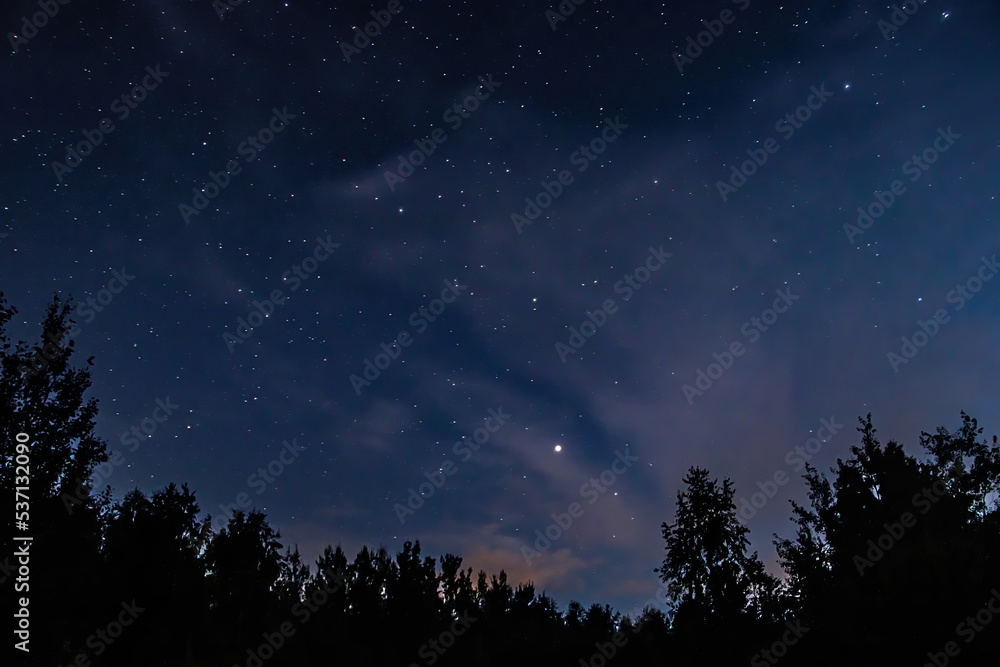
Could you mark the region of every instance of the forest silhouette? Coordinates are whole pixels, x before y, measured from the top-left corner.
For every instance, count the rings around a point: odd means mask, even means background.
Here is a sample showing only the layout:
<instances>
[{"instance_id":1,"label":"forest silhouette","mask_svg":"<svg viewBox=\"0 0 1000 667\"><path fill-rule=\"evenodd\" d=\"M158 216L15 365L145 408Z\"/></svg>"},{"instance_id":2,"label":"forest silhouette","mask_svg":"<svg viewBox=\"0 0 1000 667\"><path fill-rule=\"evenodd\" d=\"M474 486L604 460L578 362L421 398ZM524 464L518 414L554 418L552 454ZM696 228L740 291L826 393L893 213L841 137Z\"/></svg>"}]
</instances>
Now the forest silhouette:
<instances>
[{"instance_id":1,"label":"forest silhouette","mask_svg":"<svg viewBox=\"0 0 1000 667\"><path fill-rule=\"evenodd\" d=\"M55 297L47 309L38 343L10 342L6 327L17 312L0 294L0 438L3 471L0 496L14 503L17 433L30 433L30 592L18 592L14 507L5 508L0 570L9 639L20 597L30 597L30 652L12 650L16 664L45 666L136 665L162 666L407 665L753 665L988 665L1000 654L1000 538L998 504L1000 453L996 437L987 443L975 419L962 412L959 430L921 434L919 459L894 441L880 443L870 415L859 420L859 442L827 475L806 464L808 507L792 502L793 537L773 535L784 576L770 575L756 553L747 553L749 529L738 520L732 481L714 479L707 469L690 468L677 494L674 520L662 525L663 564L652 573L620 572L621 577L649 576L651 592L662 582L667 595L666 612L653 606L626 616L607 605L570 602L565 611L530 582L509 583L506 573L473 572L458 555L425 556L418 541L406 542L398 554L366 546L350 561L340 546L327 548L314 564L305 563L258 511L237 512L217 531L186 485L171 484L148 495L136 488L119 501L89 483L96 467L108 460L108 445L94 433L98 401L89 397L91 356L82 367L73 366L72 303Z\"/></svg>"}]
</instances>

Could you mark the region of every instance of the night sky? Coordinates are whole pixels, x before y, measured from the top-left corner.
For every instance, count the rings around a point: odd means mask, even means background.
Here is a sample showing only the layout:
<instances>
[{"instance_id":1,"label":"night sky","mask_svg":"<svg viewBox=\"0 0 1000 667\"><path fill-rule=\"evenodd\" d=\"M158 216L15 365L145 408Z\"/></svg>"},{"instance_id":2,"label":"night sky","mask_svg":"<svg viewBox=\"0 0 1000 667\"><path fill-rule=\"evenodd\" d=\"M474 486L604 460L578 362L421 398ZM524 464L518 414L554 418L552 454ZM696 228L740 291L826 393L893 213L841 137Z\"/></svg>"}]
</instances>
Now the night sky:
<instances>
[{"instance_id":1,"label":"night sky","mask_svg":"<svg viewBox=\"0 0 1000 667\"><path fill-rule=\"evenodd\" d=\"M1000 294L998 228L1000 7L996 2L910 2L907 10L876 2L578 2L503 2L264 3L163 0L57 4L50 19L35 2L6 2L2 20L10 51L3 66L0 287L20 312L9 333L34 341L53 293L76 298L78 364L94 355L92 395L100 400L98 431L119 454L100 481L117 496L186 481L213 518L240 500L266 512L272 525L312 563L325 545L341 543L351 559L364 544L396 550L419 538L425 555L460 554L467 566L534 582L564 608L571 598L627 611L655 595L664 548L660 524L671 520L682 477L694 464L735 481L737 501L764 487L776 492L746 523L763 560L776 572L771 533L793 534L788 499L804 500L801 459L826 469L857 443L857 417L870 412L883 440L896 439L916 453L920 430L957 429L963 408L993 434L1000 423L995 395ZM573 522L548 548L532 555L538 531L555 533L553 513Z\"/></svg>"}]
</instances>

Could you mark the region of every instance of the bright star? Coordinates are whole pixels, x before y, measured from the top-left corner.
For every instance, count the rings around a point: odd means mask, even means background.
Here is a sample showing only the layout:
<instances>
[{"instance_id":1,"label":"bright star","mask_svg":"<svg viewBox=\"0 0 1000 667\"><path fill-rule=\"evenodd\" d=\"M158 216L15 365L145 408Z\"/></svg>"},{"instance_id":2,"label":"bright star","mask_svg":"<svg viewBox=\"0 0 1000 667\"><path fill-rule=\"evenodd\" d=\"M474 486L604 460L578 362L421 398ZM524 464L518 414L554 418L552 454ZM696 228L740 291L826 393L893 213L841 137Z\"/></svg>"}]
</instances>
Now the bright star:
<instances>
[{"instance_id":1,"label":"bright star","mask_svg":"<svg viewBox=\"0 0 1000 667\"><path fill-rule=\"evenodd\" d=\"M555 445L554 450L556 452L561 452L562 448L562 446L560 445Z\"/></svg>"}]
</instances>

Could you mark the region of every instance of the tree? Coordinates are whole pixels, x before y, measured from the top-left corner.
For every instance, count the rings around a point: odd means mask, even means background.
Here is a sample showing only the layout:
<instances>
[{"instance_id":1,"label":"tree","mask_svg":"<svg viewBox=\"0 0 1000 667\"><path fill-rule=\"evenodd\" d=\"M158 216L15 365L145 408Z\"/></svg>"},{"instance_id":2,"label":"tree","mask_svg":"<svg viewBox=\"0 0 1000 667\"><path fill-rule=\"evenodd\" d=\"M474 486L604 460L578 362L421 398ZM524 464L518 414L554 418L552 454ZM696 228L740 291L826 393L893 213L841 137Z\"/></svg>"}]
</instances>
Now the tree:
<instances>
[{"instance_id":1,"label":"tree","mask_svg":"<svg viewBox=\"0 0 1000 667\"><path fill-rule=\"evenodd\" d=\"M859 419L860 445L852 446L850 459L837 461L832 482L809 466L806 473L811 509L793 503L797 533L795 540L775 538L799 616L814 628L800 648L810 658L841 662L862 653L875 662L923 661L929 648L954 639L955 620L982 605L983 594L999 584L997 515L995 503L988 502L1000 478L1000 448L975 441L981 431L974 420L962 413L963 427L955 434L940 428L934 437L924 432L921 442L933 458L924 462L906 454L897 442L880 443L870 417ZM963 649L963 659L975 651L988 656L991 643L978 637L974 647Z\"/></svg>"},{"instance_id":2,"label":"tree","mask_svg":"<svg viewBox=\"0 0 1000 667\"><path fill-rule=\"evenodd\" d=\"M2 348L0 383L0 444L5 472L9 472L16 434L23 431L31 436L31 470L33 501L38 502L65 495L68 508L89 502L89 479L96 465L107 461L107 444L93 433L98 407L97 399L92 398L85 402L83 396L91 384L90 371L69 366L75 343L66 337L76 323L70 318L72 301L61 303L58 296L54 297L43 322L41 340L30 348L23 340L12 347L6 335L6 324L19 311L7 305L0 291L0 344ZM88 366L93 366L93 356L86 360ZM4 475L6 485L13 475ZM76 492L81 484L86 492Z\"/></svg>"},{"instance_id":3,"label":"tree","mask_svg":"<svg viewBox=\"0 0 1000 667\"><path fill-rule=\"evenodd\" d=\"M473 571L471 567L463 572L462 567L463 558L452 554L446 554L440 557L441 568L440 581L445 605L453 618L459 617L464 613L478 613L475 589L472 582Z\"/></svg>"},{"instance_id":4,"label":"tree","mask_svg":"<svg viewBox=\"0 0 1000 667\"><path fill-rule=\"evenodd\" d=\"M725 479L720 486L716 480L709 480L709 470L692 467L683 481L687 486L687 492L678 491L675 522L661 524L666 553L662 566L654 570L666 584L674 611L672 623L679 627L696 624L727 623L744 614L754 612L754 602L774 587L774 582L765 573L756 553L746 556L748 529L739 522L733 498L734 490L731 480Z\"/></svg>"},{"instance_id":5,"label":"tree","mask_svg":"<svg viewBox=\"0 0 1000 667\"><path fill-rule=\"evenodd\" d=\"M280 562L280 569L276 586L278 605L281 609L291 609L298 603L302 601L311 579L309 566L303 562L296 544L294 550L290 547L286 547L286 551Z\"/></svg>"},{"instance_id":6,"label":"tree","mask_svg":"<svg viewBox=\"0 0 1000 667\"><path fill-rule=\"evenodd\" d=\"M280 615L278 583L282 568L280 533L272 529L263 513L256 511L248 513L237 510L225 528L213 536L206 549L205 559L212 609L212 622L219 631L218 635L238 651L240 646L246 645L259 638L264 631L271 630L275 621L286 620Z\"/></svg>"},{"instance_id":7,"label":"tree","mask_svg":"<svg viewBox=\"0 0 1000 667\"><path fill-rule=\"evenodd\" d=\"M586 611L583 621L583 631L589 640L606 640L613 635L621 618L620 614L613 611L609 605L602 606L598 603L594 603Z\"/></svg>"},{"instance_id":8,"label":"tree","mask_svg":"<svg viewBox=\"0 0 1000 667\"><path fill-rule=\"evenodd\" d=\"M387 606L391 626L395 631L400 648L413 654L424 641L436 631L444 617L443 602L439 596L435 558L427 557L422 560L419 541L413 543L406 541L401 552L396 557L396 575L386 588Z\"/></svg>"},{"instance_id":9,"label":"tree","mask_svg":"<svg viewBox=\"0 0 1000 667\"><path fill-rule=\"evenodd\" d=\"M832 548L828 540L820 516L827 517L832 513L833 492L829 483L814 467L807 463L804 476L813 510L807 509L793 501L789 501L793 509L796 537L794 541L774 534L774 542L783 568L788 575L786 591L791 605L795 608L797 616L809 622L815 622L821 611L821 601L833 586L832 565Z\"/></svg>"},{"instance_id":10,"label":"tree","mask_svg":"<svg viewBox=\"0 0 1000 667\"><path fill-rule=\"evenodd\" d=\"M568 605L564 620L568 638L571 643L575 644L586 639L583 630L583 624L585 611L581 603L575 600L571 600Z\"/></svg>"},{"instance_id":11,"label":"tree","mask_svg":"<svg viewBox=\"0 0 1000 667\"><path fill-rule=\"evenodd\" d=\"M350 615L355 618L362 619L369 623L383 624L387 618L386 590L393 582L397 574L396 567L383 545L376 551L364 545L349 568L348 606Z\"/></svg>"},{"instance_id":12,"label":"tree","mask_svg":"<svg viewBox=\"0 0 1000 667\"><path fill-rule=\"evenodd\" d=\"M207 518L199 520L199 508L193 493L184 484L180 490L172 483L148 497L138 489L133 490L112 508L105 532L103 549L105 586L112 591L102 615L113 618L121 601L133 600L144 610L125 636L112 649L117 656L144 653L149 664L172 665L192 660L200 649L189 629L192 624L203 625L206 600L204 564L202 554L210 531Z\"/></svg>"},{"instance_id":13,"label":"tree","mask_svg":"<svg viewBox=\"0 0 1000 667\"><path fill-rule=\"evenodd\" d=\"M17 312L0 294L0 496L13 499L15 479L27 477L30 506L28 528L17 533L31 535L31 571L46 574L31 579L30 609L32 628L30 654L44 663L54 664L63 657L71 657L92 629L86 615L65 613L65 600L92 599L100 587L100 530L108 505L107 496L93 496L89 479L96 465L107 461L107 444L94 433L97 399L83 399L91 384L89 369L71 366L74 342L66 339L73 325L71 299L64 303L56 295L46 311L39 342L29 346L23 340L13 345L7 337L6 326ZM3 582L5 607L17 598L13 591L14 512L4 512L0 578ZM26 474L16 474L16 447L20 440L27 448ZM93 365L93 356L86 361L87 366Z\"/></svg>"},{"instance_id":14,"label":"tree","mask_svg":"<svg viewBox=\"0 0 1000 667\"><path fill-rule=\"evenodd\" d=\"M940 426L934 436L924 431L921 435L921 446L934 457L933 463L940 477L948 487L950 494L965 501L973 522L985 522L1000 506L1000 499L997 492L1000 488L1000 448L997 436L993 436L992 447L986 442L977 442L977 438L983 431L976 420L962 411L961 415L962 425L958 432L952 433Z\"/></svg>"},{"instance_id":15,"label":"tree","mask_svg":"<svg viewBox=\"0 0 1000 667\"><path fill-rule=\"evenodd\" d=\"M513 590L508 582L506 572L502 569L498 575L492 574L489 587L480 590L483 608L483 613L487 620L501 622L506 617L510 610L513 597ZM485 581L485 572L481 571L480 583Z\"/></svg>"}]
</instances>

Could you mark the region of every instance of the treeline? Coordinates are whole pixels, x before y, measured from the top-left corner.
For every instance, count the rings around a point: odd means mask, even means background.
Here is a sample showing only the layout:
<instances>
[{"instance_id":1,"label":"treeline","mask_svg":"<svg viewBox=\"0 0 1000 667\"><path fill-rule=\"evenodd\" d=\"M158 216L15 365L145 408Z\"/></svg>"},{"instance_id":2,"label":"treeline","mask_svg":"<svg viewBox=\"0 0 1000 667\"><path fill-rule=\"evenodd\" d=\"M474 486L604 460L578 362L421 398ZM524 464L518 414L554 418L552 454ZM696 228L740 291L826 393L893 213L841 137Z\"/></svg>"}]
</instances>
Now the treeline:
<instances>
[{"instance_id":1,"label":"treeline","mask_svg":"<svg viewBox=\"0 0 1000 667\"><path fill-rule=\"evenodd\" d=\"M869 416L859 422L860 443L827 476L807 465L808 507L792 503L793 538L774 537L784 574L781 580L768 574L756 553L748 554L748 530L737 518L732 481L713 479L707 470L691 468L678 494L673 523L663 523L664 561L650 577L651 591L662 581L668 597L667 613L652 607L626 616L605 605L570 602L565 611L530 583L509 583L505 573L472 572L457 555L425 556L418 542L406 542L396 555L366 546L350 561L340 547L328 547L316 563L306 564L259 512L236 512L225 527L216 531L188 487L171 484L148 495L136 489L117 502L86 482L108 455L106 443L94 434L97 400L83 398L90 385L89 369L71 366L70 304L54 299L47 312L38 344L10 343L5 327L16 311L0 296L0 496L14 501L19 476L18 433L30 434L30 543L25 571L15 553L24 549L14 512L7 510L0 566L8 638L27 597L30 653L11 648L14 665L272 666L287 665L652 665L959 665L994 664L1000 652L1000 513L1000 445L984 441L976 420L963 413L959 431L921 435L922 458L911 457L897 442L880 443Z\"/></svg>"}]
</instances>

